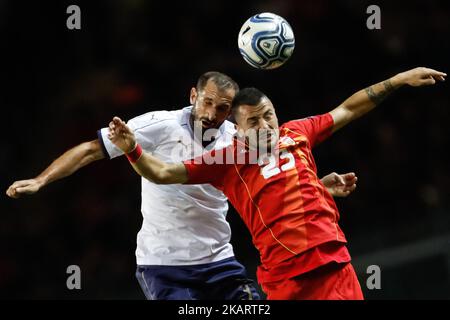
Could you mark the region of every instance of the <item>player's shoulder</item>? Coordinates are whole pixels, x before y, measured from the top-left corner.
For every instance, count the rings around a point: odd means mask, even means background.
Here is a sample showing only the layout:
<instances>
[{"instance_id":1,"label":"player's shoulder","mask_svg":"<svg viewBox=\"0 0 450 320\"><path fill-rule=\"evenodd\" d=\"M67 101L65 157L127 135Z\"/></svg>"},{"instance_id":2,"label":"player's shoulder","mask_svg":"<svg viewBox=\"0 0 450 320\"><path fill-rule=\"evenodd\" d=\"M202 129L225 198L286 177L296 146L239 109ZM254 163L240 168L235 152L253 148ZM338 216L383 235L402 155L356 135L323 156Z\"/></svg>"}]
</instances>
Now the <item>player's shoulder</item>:
<instances>
[{"instance_id":1,"label":"player's shoulder","mask_svg":"<svg viewBox=\"0 0 450 320\"><path fill-rule=\"evenodd\" d=\"M307 117L299 119L291 120L282 124L280 127L280 129L283 128L287 128L291 129L300 126L309 120L313 118L314 118L314 116L310 116L308 117Z\"/></svg>"},{"instance_id":2,"label":"player's shoulder","mask_svg":"<svg viewBox=\"0 0 450 320\"><path fill-rule=\"evenodd\" d=\"M287 122L283 124L280 128L290 128L288 129L307 127L311 126L314 122L320 121L324 119L328 119L330 117L329 113L325 113L327 114L322 114L318 115L310 116L304 118L292 120Z\"/></svg>"},{"instance_id":3,"label":"player's shoulder","mask_svg":"<svg viewBox=\"0 0 450 320\"><path fill-rule=\"evenodd\" d=\"M161 110L159 111L153 111L140 115L129 120L128 123L134 130L138 130L143 129L149 126L152 126L158 124L161 126L173 126L179 124L179 116L178 114L180 110L171 111L165 110Z\"/></svg>"},{"instance_id":4,"label":"player's shoulder","mask_svg":"<svg viewBox=\"0 0 450 320\"><path fill-rule=\"evenodd\" d=\"M226 120L225 120L223 124L222 123L223 129L225 134L233 136L235 135L237 131L236 128L235 124L233 122Z\"/></svg>"}]
</instances>

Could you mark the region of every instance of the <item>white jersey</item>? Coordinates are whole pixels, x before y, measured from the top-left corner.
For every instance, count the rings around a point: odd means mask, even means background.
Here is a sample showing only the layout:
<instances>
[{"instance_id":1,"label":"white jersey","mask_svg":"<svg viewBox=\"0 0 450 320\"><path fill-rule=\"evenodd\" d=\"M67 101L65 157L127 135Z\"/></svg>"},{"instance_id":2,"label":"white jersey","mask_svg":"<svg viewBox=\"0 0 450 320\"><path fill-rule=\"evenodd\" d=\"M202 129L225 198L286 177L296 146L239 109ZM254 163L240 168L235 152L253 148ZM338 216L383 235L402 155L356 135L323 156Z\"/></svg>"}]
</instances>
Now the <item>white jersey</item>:
<instances>
[{"instance_id":1,"label":"white jersey","mask_svg":"<svg viewBox=\"0 0 450 320\"><path fill-rule=\"evenodd\" d=\"M230 242L231 230L226 218L228 207L227 199L224 194L209 184L197 185L157 185L142 177L142 203L141 208L143 219L142 227L137 236L137 244L136 257L138 265L193 265L213 262L234 256L233 250ZM205 150L198 143L194 149L194 134L190 124L191 106L180 110L151 112L132 119L128 122L129 127L133 130L137 141L145 151L168 163L178 162L198 156L207 150L223 148L231 144L235 130L234 125L226 120L219 129L215 140ZM124 154L107 137L108 129L103 127L98 133L107 154L111 159ZM174 159L174 153L179 154L179 159Z\"/></svg>"}]
</instances>

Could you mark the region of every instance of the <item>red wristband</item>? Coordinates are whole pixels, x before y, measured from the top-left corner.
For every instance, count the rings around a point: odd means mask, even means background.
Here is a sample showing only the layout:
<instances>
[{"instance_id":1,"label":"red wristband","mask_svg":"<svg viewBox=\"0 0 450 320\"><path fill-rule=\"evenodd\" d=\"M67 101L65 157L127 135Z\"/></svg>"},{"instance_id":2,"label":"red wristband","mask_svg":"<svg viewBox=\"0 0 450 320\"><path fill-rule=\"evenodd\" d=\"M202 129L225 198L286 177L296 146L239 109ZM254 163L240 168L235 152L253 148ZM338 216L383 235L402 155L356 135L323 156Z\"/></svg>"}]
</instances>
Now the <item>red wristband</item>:
<instances>
[{"instance_id":1,"label":"red wristband","mask_svg":"<svg viewBox=\"0 0 450 320\"><path fill-rule=\"evenodd\" d=\"M136 144L136 147L131 152L126 154L126 156L131 163L136 163L139 159L141 156L143 152L142 147L138 144Z\"/></svg>"}]
</instances>

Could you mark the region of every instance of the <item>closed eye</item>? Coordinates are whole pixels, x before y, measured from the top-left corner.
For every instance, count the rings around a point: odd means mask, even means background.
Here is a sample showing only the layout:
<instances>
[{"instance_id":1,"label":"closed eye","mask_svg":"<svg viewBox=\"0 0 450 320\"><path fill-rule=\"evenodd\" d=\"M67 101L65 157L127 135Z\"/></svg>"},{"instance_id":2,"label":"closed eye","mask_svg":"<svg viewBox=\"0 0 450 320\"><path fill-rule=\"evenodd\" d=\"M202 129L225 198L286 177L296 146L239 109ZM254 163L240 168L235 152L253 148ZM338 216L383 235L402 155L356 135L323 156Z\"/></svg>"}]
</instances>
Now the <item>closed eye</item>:
<instances>
[{"instance_id":1,"label":"closed eye","mask_svg":"<svg viewBox=\"0 0 450 320\"><path fill-rule=\"evenodd\" d=\"M272 111L269 111L264 114L264 119L267 120L267 121L272 119L273 115L274 115Z\"/></svg>"},{"instance_id":2,"label":"closed eye","mask_svg":"<svg viewBox=\"0 0 450 320\"><path fill-rule=\"evenodd\" d=\"M227 112L230 106L228 105L219 105L217 108L219 112Z\"/></svg>"},{"instance_id":3,"label":"closed eye","mask_svg":"<svg viewBox=\"0 0 450 320\"><path fill-rule=\"evenodd\" d=\"M256 125L258 122L258 118L250 118L246 121L251 125Z\"/></svg>"}]
</instances>

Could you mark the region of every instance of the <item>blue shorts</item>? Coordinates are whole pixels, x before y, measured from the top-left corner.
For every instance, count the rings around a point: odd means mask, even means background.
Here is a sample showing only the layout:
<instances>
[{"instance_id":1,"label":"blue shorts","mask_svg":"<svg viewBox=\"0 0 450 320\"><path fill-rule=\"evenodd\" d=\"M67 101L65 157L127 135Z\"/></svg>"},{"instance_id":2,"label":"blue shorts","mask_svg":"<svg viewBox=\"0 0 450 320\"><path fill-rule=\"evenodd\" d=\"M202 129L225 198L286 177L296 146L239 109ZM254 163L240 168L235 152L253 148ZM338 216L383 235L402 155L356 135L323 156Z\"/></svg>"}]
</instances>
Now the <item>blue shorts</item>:
<instances>
[{"instance_id":1,"label":"blue shorts","mask_svg":"<svg viewBox=\"0 0 450 320\"><path fill-rule=\"evenodd\" d=\"M245 268L233 257L207 264L183 266L176 266L140 265L137 267L136 276L141 287L147 299L152 300L259 300L260 298L252 280L248 279Z\"/></svg>"}]
</instances>

